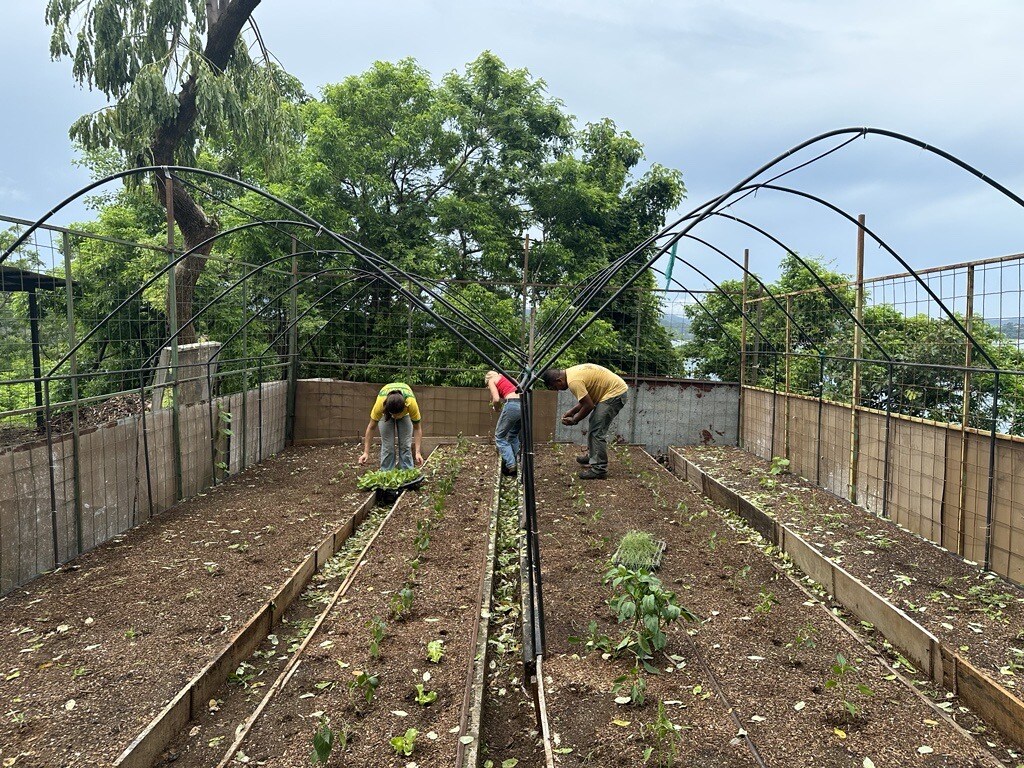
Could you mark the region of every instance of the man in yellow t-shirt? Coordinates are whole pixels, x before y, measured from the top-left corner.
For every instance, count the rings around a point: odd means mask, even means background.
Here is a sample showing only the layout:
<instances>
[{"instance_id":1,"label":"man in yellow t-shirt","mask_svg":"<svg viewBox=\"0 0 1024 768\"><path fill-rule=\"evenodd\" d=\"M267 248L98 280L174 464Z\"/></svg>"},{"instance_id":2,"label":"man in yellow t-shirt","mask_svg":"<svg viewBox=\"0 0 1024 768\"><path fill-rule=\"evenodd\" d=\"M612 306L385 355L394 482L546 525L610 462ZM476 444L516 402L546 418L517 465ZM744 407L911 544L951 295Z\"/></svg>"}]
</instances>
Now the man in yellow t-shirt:
<instances>
[{"instance_id":1,"label":"man in yellow t-shirt","mask_svg":"<svg viewBox=\"0 0 1024 768\"><path fill-rule=\"evenodd\" d=\"M421 414L413 392L406 383L396 382L387 385L381 389L371 410L370 419L364 434L363 451L358 460L359 465L365 464L368 459L373 430L377 426L381 439L380 463L383 470L412 468L414 464L422 465L421 445L422 437ZM395 447L396 437L398 445L397 453Z\"/></svg>"},{"instance_id":2,"label":"man in yellow t-shirt","mask_svg":"<svg viewBox=\"0 0 1024 768\"><path fill-rule=\"evenodd\" d=\"M594 364L583 364L564 369L548 369L541 377L548 388L558 390L570 390L578 402L562 416L562 424L570 426L589 416L588 429L588 455L576 457L579 463L589 465L578 474L581 479L600 479L606 477L608 464L607 447L607 435L613 420L625 404L628 387L622 378L602 366Z\"/></svg>"}]
</instances>

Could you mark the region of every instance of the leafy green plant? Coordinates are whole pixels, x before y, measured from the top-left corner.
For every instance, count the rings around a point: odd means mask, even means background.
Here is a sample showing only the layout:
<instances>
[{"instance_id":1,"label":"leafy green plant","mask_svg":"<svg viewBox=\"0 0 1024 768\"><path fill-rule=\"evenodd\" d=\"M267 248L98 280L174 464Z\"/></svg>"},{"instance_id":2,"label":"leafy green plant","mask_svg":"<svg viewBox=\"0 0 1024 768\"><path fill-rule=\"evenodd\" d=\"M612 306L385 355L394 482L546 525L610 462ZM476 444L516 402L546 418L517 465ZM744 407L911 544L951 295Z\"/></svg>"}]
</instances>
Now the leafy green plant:
<instances>
[{"instance_id":1,"label":"leafy green plant","mask_svg":"<svg viewBox=\"0 0 1024 768\"><path fill-rule=\"evenodd\" d=\"M778 599L775 596L767 587L762 587L759 592L759 601L755 608L758 612L766 614L770 613L773 607L779 603Z\"/></svg>"},{"instance_id":2,"label":"leafy green plant","mask_svg":"<svg viewBox=\"0 0 1024 768\"><path fill-rule=\"evenodd\" d=\"M417 522L417 534L414 541L416 550L419 553L425 552L429 548L430 542L431 522L428 517Z\"/></svg>"},{"instance_id":3,"label":"leafy green plant","mask_svg":"<svg viewBox=\"0 0 1024 768\"><path fill-rule=\"evenodd\" d=\"M628 698L630 703L635 706L640 706L644 704L647 684L639 666L635 666L630 673L620 676L614 680L614 692L621 694L623 699Z\"/></svg>"},{"instance_id":4,"label":"leafy green plant","mask_svg":"<svg viewBox=\"0 0 1024 768\"><path fill-rule=\"evenodd\" d=\"M408 757L413 754L415 747L415 741L419 734L418 729L410 728L401 736L397 736L390 739L390 743L396 754Z\"/></svg>"},{"instance_id":5,"label":"leafy green plant","mask_svg":"<svg viewBox=\"0 0 1024 768\"><path fill-rule=\"evenodd\" d=\"M444 644L442 640L432 640L427 643L426 650L426 656L429 661L437 665L443 659L444 653Z\"/></svg>"},{"instance_id":6,"label":"leafy green plant","mask_svg":"<svg viewBox=\"0 0 1024 768\"><path fill-rule=\"evenodd\" d=\"M322 764L326 764L334 747L336 734L331 728L329 719L325 716L321 716L312 740L312 752L310 756L310 760L313 765Z\"/></svg>"},{"instance_id":7,"label":"leafy green plant","mask_svg":"<svg viewBox=\"0 0 1024 768\"><path fill-rule=\"evenodd\" d=\"M612 568L605 574L604 583L610 586L614 595L607 601L619 625L624 627L623 635L614 648L615 653L629 653L635 656L648 672L657 673L657 669L649 664L655 653L662 651L668 641L663 628L681 618L696 622L697 616L678 603L673 592L665 590L657 577L619 565Z\"/></svg>"},{"instance_id":8,"label":"leafy green plant","mask_svg":"<svg viewBox=\"0 0 1024 768\"><path fill-rule=\"evenodd\" d=\"M817 634L817 630L809 621L799 628L793 642L787 644L788 647L814 648L816 644L815 638Z\"/></svg>"},{"instance_id":9,"label":"leafy green plant","mask_svg":"<svg viewBox=\"0 0 1024 768\"><path fill-rule=\"evenodd\" d=\"M423 683L415 685L416 694L415 701L422 706L427 706L433 703L437 699L438 695L436 691L425 691Z\"/></svg>"},{"instance_id":10,"label":"leafy green plant","mask_svg":"<svg viewBox=\"0 0 1024 768\"><path fill-rule=\"evenodd\" d=\"M641 571L653 571L658 563L661 548L650 533L637 530L630 530L623 536L613 557L614 561L632 570Z\"/></svg>"},{"instance_id":11,"label":"leafy green plant","mask_svg":"<svg viewBox=\"0 0 1024 768\"><path fill-rule=\"evenodd\" d=\"M404 621L411 613L415 594L413 588L409 586L405 586L392 597L390 604L391 616L398 621Z\"/></svg>"},{"instance_id":12,"label":"leafy green plant","mask_svg":"<svg viewBox=\"0 0 1024 768\"><path fill-rule=\"evenodd\" d=\"M769 474L774 475L789 474L791 461L787 458L775 456L771 461L769 470Z\"/></svg>"},{"instance_id":13,"label":"leafy green plant","mask_svg":"<svg viewBox=\"0 0 1024 768\"><path fill-rule=\"evenodd\" d=\"M370 635L369 650L371 658L375 660L381 656L380 649L385 636L386 626L385 622L378 617L374 617L367 622L367 626L370 630Z\"/></svg>"},{"instance_id":14,"label":"leafy green plant","mask_svg":"<svg viewBox=\"0 0 1024 768\"><path fill-rule=\"evenodd\" d=\"M659 700L655 719L649 724L641 724L641 738L649 744L644 748L644 764L650 762L653 758L659 768L671 768L676 764L679 748L682 742L681 727L673 723L667 715L664 703Z\"/></svg>"},{"instance_id":15,"label":"leafy green plant","mask_svg":"<svg viewBox=\"0 0 1024 768\"><path fill-rule=\"evenodd\" d=\"M393 469L391 470L380 470L367 472L358 479L357 486L360 490L375 490L379 489L390 490L395 490L420 478L423 474L417 469Z\"/></svg>"},{"instance_id":16,"label":"leafy green plant","mask_svg":"<svg viewBox=\"0 0 1024 768\"><path fill-rule=\"evenodd\" d=\"M367 704L372 702L376 690L379 685L379 678L364 671L359 671L349 685L349 691L356 694L365 700Z\"/></svg>"},{"instance_id":17,"label":"leafy green plant","mask_svg":"<svg viewBox=\"0 0 1024 768\"><path fill-rule=\"evenodd\" d=\"M613 651L614 646L610 637L606 634L599 631L597 621L592 619L588 625L587 635L581 636L570 635L567 640L571 643L585 643L585 648L588 653L595 650L605 653Z\"/></svg>"},{"instance_id":18,"label":"leafy green plant","mask_svg":"<svg viewBox=\"0 0 1024 768\"><path fill-rule=\"evenodd\" d=\"M857 667L849 662L843 654L836 654L836 663L832 665L829 676L824 683L824 688L835 690L840 694L843 707L850 716L856 716L860 710L859 706L851 700L854 691L862 696L873 696L875 691L865 684L853 684L849 679L853 674L859 671Z\"/></svg>"}]
</instances>

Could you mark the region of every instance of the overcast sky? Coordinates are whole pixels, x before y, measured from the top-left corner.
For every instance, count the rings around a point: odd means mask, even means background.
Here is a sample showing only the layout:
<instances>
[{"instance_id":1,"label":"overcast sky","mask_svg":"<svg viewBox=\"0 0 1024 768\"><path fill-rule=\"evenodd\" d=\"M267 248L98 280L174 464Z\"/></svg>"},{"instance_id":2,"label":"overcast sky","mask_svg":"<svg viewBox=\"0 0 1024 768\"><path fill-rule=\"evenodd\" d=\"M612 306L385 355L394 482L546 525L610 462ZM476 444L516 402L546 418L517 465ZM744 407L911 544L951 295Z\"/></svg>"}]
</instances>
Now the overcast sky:
<instances>
[{"instance_id":1,"label":"overcast sky","mask_svg":"<svg viewBox=\"0 0 1024 768\"><path fill-rule=\"evenodd\" d=\"M373 61L414 57L437 78L491 49L513 67L529 68L581 123L609 117L644 143L648 160L682 170L691 206L716 195L773 157L817 133L848 126L874 126L905 133L951 152L1024 197L1024 153L1021 148L1024 3L1018 0L835 2L792 0L586 0L352 3L333 0L264 0L255 14L269 48L310 91L366 69ZM925 266L1024 251L1024 210L922 150L877 137L864 139L785 181L860 214L914 266ZM89 179L77 166L66 130L77 115L101 105L98 97L73 85L67 62L50 63L42 0L1 0L0 71L6 118L0 124L0 213L34 219ZM762 192L737 211L798 251L826 256L842 271L852 272L855 236L851 226L809 204ZM749 246L754 263L769 274L780 253L759 236L722 221L697 232L734 254ZM868 255L868 274L900 271L893 260L873 248ZM717 276L728 275L705 250L688 250ZM80 207L57 219L63 223L87 215Z\"/></svg>"}]
</instances>

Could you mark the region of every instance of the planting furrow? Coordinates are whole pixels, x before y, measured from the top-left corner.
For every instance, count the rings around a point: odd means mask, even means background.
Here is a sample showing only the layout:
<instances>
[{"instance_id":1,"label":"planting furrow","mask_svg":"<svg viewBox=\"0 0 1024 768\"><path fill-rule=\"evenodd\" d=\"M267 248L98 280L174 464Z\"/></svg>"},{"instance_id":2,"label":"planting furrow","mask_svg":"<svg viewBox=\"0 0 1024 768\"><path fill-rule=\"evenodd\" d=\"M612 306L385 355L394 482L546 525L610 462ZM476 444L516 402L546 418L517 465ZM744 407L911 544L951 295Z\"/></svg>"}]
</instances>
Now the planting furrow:
<instances>
[{"instance_id":1,"label":"planting furrow","mask_svg":"<svg viewBox=\"0 0 1024 768\"><path fill-rule=\"evenodd\" d=\"M250 762L270 766L292 766L316 761L350 765L456 765L462 751L475 741L467 708L467 683L472 682L484 579L489 527L495 500L496 462L490 449L461 442L457 447L442 446L431 458L435 464L422 491L404 493L343 593L307 638L300 655L277 683L221 764Z\"/></svg>"},{"instance_id":2,"label":"planting furrow","mask_svg":"<svg viewBox=\"0 0 1024 768\"><path fill-rule=\"evenodd\" d=\"M640 451L619 448L617 472L606 481L584 485L567 482L572 468L564 455L546 461L540 491L545 493L544 557L546 597L570 574L578 582L589 580L598 589L589 607L598 624L575 629L599 652L559 659L570 670L587 667L587 709L607 711L604 721L593 718L573 730L600 746L619 743L619 765L640 765L648 748L680 763L726 764L726 758L752 765L753 753L726 752L750 740L767 765L843 766L853 768L868 764L991 766L992 756L910 690L887 666L772 565L758 548L751 530L734 530L705 502ZM628 531L639 530L668 543L658 577L701 621L665 625L665 652L649 654L660 675L631 666L627 654L615 650L615 642L628 620L618 626L605 600L615 599L615 591L601 586L601 571ZM743 727L729 727L728 739L709 739L696 701L710 701L713 680ZM551 554L559 549L589 554L590 566L558 573L559 559ZM718 747L716 757L678 758L698 743ZM548 613L549 649L565 641L555 635L555 612ZM635 689L645 687L643 705L636 707ZM558 681L553 659L546 659L550 674ZM687 629L698 654L688 649ZM593 676L603 669L604 687ZM617 706L613 681L620 678Z\"/></svg>"}]
</instances>

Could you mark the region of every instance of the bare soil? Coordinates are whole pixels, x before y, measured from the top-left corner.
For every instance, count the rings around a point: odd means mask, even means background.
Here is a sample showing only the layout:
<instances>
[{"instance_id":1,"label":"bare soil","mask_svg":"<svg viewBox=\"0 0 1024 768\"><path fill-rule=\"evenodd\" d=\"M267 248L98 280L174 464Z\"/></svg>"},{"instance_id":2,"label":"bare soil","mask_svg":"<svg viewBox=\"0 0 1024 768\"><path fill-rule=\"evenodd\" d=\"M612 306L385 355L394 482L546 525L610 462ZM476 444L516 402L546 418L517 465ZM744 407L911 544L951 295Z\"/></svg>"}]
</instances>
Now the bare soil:
<instances>
[{"instance_id":1,"label":"bare soil","mask_svg":"<svg viewBox=\"0 0 1024 768\"><path fill-rule=\"evenodd\" d=\"M788 474L770 475L770 463L745 451L728 447L691 448L678 449L699 467L782 522L791 526L825 555L894 603L952 648L957 648L972 664L983 669L1004 686L1024 694L1024 589L885 519L832 494L799 477Z\"/></svg>"},{"instance_id":2,"label":"bare soil","mask_svg":"<svg viewBox=\"0 0 1024 768\"><path fill-rule=\"evenodd\" d=\"M453 491L447 496L441 519L437 517L431 493L438 484L430 477L421 493L405 493L390 519L386 522L345 597L329 614L285 688L272 700L241 747L246 759L259 765L291 767L308 764L314 735L323 716L329 719L331 730L347 734L346 744L335 746L328 766L405 766L412 761L422 766L450 766L455 763L467 676L475 651L471 638L477 613L498 464L491 447L468 445ZM401 621L391 613L392 600L413 573L410 561L416 557L417 522L434 517L429 546L413 576L414 599L411 614ZM361 671L380 679L370 703L349 685ZM388 742L412 728L418 731L412 756L399 756ZM369 623L376 618L386 623L379 659L371 657ZM426 660L426 645L430 640L443 640L444 656L437 665ZM438 694L435 702L420 706L416 701L415 684Z\"/></svg>"},{"instance_id":3,"label":"bare soil","mask_svg":"<svg viewBox=\"0 0 1024 768\"><path fill-rule=\"evenodd\" d=\"M565 752L558 759L564 765L641 766L645 747L657 745L650 731L661 699L672 722L683 729L676 764L708 766L755 765L751 743L767 765L862 768L866 758L879 766L978 766L998 764L977 742L896 675L875 652L838 624L828 610L773 565L748 530L732 528L711 506L641 451L619 447L607 480L577 482L573 450L557 447L538 456L538 489L547 626L546 674L550 675L549 715ZM647 701L640 707L616 704L613 680L630 667L623 660L604 659L569 642L569 635L586 635L587 622L596 618L600 630L618 638L600 578L620 538L630 529L643 529L668 542L659 578L702 618L700 623L671 627L666 655L657 660L664 673L647 676Z\"/></svg>"},{"instance_id":4,"label":"bare soil","mask_svg":"<svg viewBox=\"0 0 1024 768\"><path fill-rule=\"evenodd\" d=\"M217 487L88 552L57 571L43 575L0 599L0 688L4 712L0 727L0 754L6 766L68 766L109 765L188 680L226 646L228 639L258 610L324 535L347 519L367 495L355 489L357 446L293 448L237 475Z\"/></svg>"}]
</instances>

